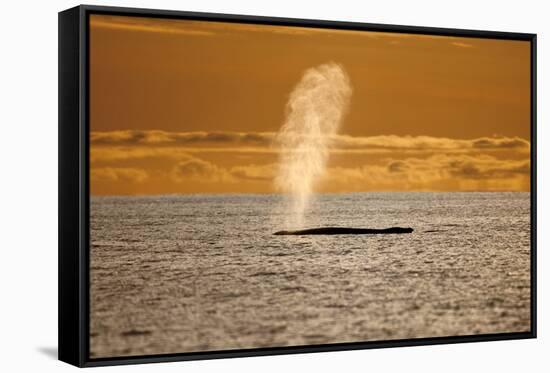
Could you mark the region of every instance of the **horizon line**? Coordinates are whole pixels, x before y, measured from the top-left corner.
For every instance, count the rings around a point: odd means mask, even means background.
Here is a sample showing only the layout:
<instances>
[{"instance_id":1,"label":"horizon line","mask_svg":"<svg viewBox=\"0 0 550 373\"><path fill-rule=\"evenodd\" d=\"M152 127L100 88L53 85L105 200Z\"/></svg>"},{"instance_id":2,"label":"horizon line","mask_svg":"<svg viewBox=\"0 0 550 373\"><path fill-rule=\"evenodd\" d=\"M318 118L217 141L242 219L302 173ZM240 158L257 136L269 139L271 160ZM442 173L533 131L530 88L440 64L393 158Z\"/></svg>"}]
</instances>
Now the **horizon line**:
<instances>
[{"instance_id":1,"label":"horizon line","mask_svg":"<svg viewBox=\"0 0 550 373\"><path fill-rule=\"evenodd\" d=\"M208 195L257 195L261 196L266 195L292 196L288 194L273 192L207 192L209 193L201 192L196 192L194 193L155 193L148 194L144 193L140 194L94 194L90 193L89 197L95 198L108 197L148 197L179 196ZM312 193L312 195L328 195L361 194L384 194L397 193L402 194L409 193L407 194L434 193L442 194L455 193L530 193L530 191L514 190L457 190L455 191L367 191L345 192L322 192Z\"/></svg>"}]
</instances>

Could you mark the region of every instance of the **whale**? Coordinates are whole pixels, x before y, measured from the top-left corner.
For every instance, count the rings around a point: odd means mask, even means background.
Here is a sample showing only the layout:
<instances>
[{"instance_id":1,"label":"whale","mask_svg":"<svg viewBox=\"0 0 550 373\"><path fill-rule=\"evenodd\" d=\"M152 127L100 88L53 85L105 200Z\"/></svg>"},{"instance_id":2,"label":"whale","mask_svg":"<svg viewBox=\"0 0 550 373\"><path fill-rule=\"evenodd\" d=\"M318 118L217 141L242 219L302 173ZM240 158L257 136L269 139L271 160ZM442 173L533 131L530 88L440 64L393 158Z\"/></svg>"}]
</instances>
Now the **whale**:
<instances>
[{"instance_id":1,"label":"whale","mask_svg":"<svg viewBox=\"0 0 550 373\"><path fill-rule=\"evenodd\" d=\"M381 229L361 228L339 227L321 227L319 228L314 228L299 230L284 230L273 233L273 235L345 235L383 234L404 234L414 232L413 228L407 227L393 227Z\"/></svg>"}]
</instances>

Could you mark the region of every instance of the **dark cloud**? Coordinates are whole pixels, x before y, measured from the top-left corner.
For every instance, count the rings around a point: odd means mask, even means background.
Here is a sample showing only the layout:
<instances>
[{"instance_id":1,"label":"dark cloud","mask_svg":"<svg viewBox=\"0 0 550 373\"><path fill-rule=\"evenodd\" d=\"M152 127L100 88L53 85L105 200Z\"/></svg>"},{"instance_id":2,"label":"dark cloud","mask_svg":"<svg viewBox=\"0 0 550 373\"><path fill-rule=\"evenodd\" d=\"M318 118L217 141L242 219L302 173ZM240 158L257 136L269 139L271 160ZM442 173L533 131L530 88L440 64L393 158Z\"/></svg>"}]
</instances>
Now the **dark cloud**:
<instances>
[{"instance_id":1,"label":"dark cloud","mask_svg":"<svg viewBox=\"0 0 550 373\"><path fill-rule=\"evenodd\" d=\"M528 176L530 173L530 161L504 161L482 159L475 161L477 160L454 161L447 164L449 173L454 177L458 177L481 180L482 179L501 179L512 178L518 176Z\"/></svg>"},{"instance_id":2,"label":"dark cloud","mask_svg":"<svg viewBox=\"0 0 550 373\"><path fill-rule=\"evenodd\" d=\"M502 148L506 149L517 148L529 148L530 144L528 141L518 137L512 138L481 138L472 140L472 147L480 149L493 149Z\"/></svg>"},{"instance_id":3,"label":"dark cloud","mask_svg":"<svg viewBox=\"0 0 550 373\"><path fill-rule=\"evenodd\" d=\"M389 163L387 167L389 172L394 173L400 172L404 172L409 168L406 162L402 161L393 161Z\"/></svg>"},{"instance_id":4,"label":"dark cloud","mask_svg":"<svg viewBox=\"0 0 550 373\"><path fill-rule=\"evenodd\" d=\"M98 132L92 132L90 136L90 140L92 144L101 145L155 145L160 146L212 144L219 145L262 145L267 146L272 142L273 133L264 133L214 132L170 132L155 130L126 130L124 131Z\"/></svg>"}]
</instances>

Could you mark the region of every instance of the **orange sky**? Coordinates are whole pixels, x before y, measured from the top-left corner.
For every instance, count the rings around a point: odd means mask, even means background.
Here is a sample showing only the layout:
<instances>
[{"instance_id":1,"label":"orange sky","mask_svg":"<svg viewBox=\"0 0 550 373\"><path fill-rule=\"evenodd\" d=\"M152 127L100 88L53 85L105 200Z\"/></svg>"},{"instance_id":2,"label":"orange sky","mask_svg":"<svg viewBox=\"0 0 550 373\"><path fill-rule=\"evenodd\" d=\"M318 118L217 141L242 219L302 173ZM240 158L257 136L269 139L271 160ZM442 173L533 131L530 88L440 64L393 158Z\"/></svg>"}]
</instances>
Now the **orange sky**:
<instances>
[{"instance_id":1,"label":"orange sky","mask_svg":"<svg viewBox=\"0 0 550 373\"><path fill-rule=\"evenodd\" d=\"M530 66L530 42L314 29L274 26L91 15L90 28L90 70L91 184L92 194L160 194L173 193L274 192L273 175L277 160L277 151L271 144L273 135L284 121L285 105L290 93L306 69L331 61L339 63L348 73L353 89L349 112L334 143L326 175L315 190L322 192L375 191L400 191L529 190Z\"/></svg>"}]
</instances>

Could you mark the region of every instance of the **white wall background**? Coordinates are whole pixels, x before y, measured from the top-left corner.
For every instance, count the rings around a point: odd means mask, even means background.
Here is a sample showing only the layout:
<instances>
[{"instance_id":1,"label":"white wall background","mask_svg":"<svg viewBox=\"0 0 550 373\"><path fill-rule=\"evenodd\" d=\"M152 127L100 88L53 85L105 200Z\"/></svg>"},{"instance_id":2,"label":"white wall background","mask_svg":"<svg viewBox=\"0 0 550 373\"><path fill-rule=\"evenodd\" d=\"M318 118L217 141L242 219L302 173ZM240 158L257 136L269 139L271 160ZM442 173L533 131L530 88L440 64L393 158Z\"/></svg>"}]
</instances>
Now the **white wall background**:
<instances>
[{"instance_id":1,"label":"white wall background","mask_svg":"<svg viewBox=\"0 0 550 373\"><path fill-rule=\"evenodd\" d=\"M67 371L74 368L55 360L57 345L57 12L78 4L74 1L23 1L10 0L2 2L0 15L0 279L0 372ZM184 369L188 372L239 371L246 372L317 371L407 371L438 372L493 371L508 372L541 371L550 367L549 350L548 286L550 267L546 247L550 242L549 208L550 198L544 193L548 185L550 130L546 127L550 60L550 25L546 1L468 0L443 1L409 0L365 1L339 0L330 2L287 0L256 1L250 0L230 0L146 1L142 0L90 1L94 4L242 14L477 29L538 33L538 146L539 292L539 338L535 340L512 341L294 355L106 368L110 371L174 371Z\"/></svg>"}]
</instances>

